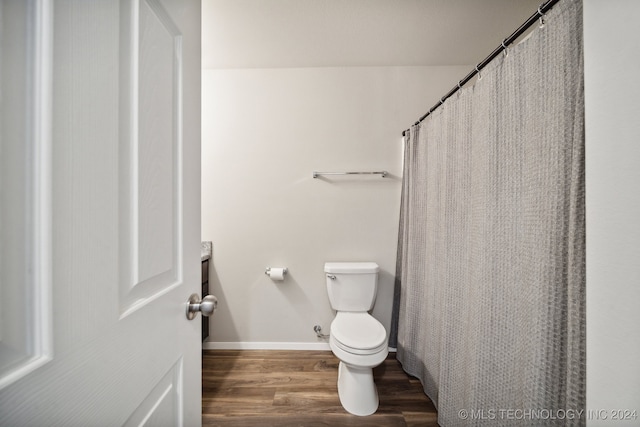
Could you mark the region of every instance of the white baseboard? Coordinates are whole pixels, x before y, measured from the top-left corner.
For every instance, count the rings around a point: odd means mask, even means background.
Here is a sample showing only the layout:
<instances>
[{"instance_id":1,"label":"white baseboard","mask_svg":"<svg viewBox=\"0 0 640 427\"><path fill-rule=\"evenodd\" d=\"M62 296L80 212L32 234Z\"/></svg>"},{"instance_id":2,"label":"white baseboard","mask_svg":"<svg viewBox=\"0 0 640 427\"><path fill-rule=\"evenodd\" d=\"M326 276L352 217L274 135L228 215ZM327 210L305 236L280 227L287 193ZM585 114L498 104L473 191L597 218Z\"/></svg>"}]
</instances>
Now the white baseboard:
<instances>
[{"instance_id":1,"label":"white baseboard","mask_svg":"<svg viewBox=\"0 0 640 427\"><path fill-rule=\"evenodd\" d=\"M206 341L202 343L202 348L208 350L309 350L330 351L329 343L317 343L295 342L212 342Z\"/></svg>"},{"instance_id":2,"label":"white baseboard","mask_svg":"<svg viewBox=\"0 0 640 427\"><path fill-rule=\"evenodd\" d=\"M330 347L328 343L316 343L294 342L212 342L206 341L202 343L202 348L206 350L302 350L331 351ZM398 350L395 348L389 347L389 352L394 353Z\"/></svg>"}]
</instances>

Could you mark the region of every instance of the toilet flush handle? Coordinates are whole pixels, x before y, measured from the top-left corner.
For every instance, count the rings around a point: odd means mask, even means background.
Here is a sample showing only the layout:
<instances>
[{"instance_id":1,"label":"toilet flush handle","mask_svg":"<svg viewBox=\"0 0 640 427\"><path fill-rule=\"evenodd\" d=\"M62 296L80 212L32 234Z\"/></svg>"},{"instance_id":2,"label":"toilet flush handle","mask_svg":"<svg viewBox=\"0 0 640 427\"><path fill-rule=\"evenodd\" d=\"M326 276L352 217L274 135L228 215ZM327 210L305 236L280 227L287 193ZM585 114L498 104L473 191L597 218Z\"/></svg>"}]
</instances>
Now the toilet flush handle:
<instances>
[{"instance_id":1,"label":"toilet flush handle","mask_svg":"<svg viewBox=\"0 0 640 427\"><path fill-rule=\"evenodd\" d=\"M328 274L327 277L331 280L336 280L336 276L331 274Z\"/></svg>"}]
</instances>

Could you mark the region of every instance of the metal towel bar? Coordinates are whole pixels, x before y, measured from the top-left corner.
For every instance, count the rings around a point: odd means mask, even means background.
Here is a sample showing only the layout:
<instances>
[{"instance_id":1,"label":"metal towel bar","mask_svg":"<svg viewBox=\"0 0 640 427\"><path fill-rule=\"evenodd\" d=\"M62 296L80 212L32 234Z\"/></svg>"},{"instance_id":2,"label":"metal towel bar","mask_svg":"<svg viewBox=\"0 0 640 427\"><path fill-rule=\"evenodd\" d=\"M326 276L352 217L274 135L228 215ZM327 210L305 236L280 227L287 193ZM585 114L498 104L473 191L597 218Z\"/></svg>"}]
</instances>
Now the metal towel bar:
<instances>
[{"instance_id":1,"label":"metal towel bar","mask_svg":"<svg viewBox=\"0 0 640 427\"><path fill-rule=\"evenodd\" d=\"M349 172L320 172L314 171L313 174L313 178L317 178L318 176L325 175L381 175L382 178L384 178L388 175L388 171L381 171L361 172L357 172L353 171Z\"/></svg>"}]
</instances>

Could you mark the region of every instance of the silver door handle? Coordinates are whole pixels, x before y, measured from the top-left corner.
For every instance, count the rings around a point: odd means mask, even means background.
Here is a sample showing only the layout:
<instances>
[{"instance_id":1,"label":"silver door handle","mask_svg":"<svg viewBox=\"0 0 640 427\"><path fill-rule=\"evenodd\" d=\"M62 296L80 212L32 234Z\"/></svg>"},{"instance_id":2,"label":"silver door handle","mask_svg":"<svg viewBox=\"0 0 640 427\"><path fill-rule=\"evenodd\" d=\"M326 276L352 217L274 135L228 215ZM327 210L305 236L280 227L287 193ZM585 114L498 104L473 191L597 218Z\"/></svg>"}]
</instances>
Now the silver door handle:
<instances>
[{"instance_id":1,"label":"silver door handle","mask_svg":"<svg viewBox=\"0 0 640 427\"><path fill-rule=\"evenodd\" d=\"M207 295L201 300L199 295L195 293L190 296L188 301L187 308L187 314L186 312L187 319L191 320L196 317L197 312L201 312L203 316L207 317L212 315L217 307L218 302L216 297L212 295Z\"/></svg>"}]
</instances>

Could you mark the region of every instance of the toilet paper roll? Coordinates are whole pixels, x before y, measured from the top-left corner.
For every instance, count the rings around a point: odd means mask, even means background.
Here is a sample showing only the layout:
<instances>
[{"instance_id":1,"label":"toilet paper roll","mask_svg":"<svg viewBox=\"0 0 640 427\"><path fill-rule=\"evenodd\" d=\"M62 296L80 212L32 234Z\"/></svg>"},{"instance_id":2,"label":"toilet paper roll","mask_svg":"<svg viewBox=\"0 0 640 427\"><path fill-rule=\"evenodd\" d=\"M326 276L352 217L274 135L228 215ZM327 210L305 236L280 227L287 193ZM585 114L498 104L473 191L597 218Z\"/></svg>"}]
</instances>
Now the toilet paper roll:
<instances>
[{"instance_id":1,"label":"toilet paper roll","mask_svg":"<svg viewBox=\"0 0 640 427\"><path fill-rule=\"evenodd\" d=\"M283 281L287 270L286 268L279 268L271 267L268 272L268 274L272 280L277 281Z\"/></svg>"}]
</instances>

